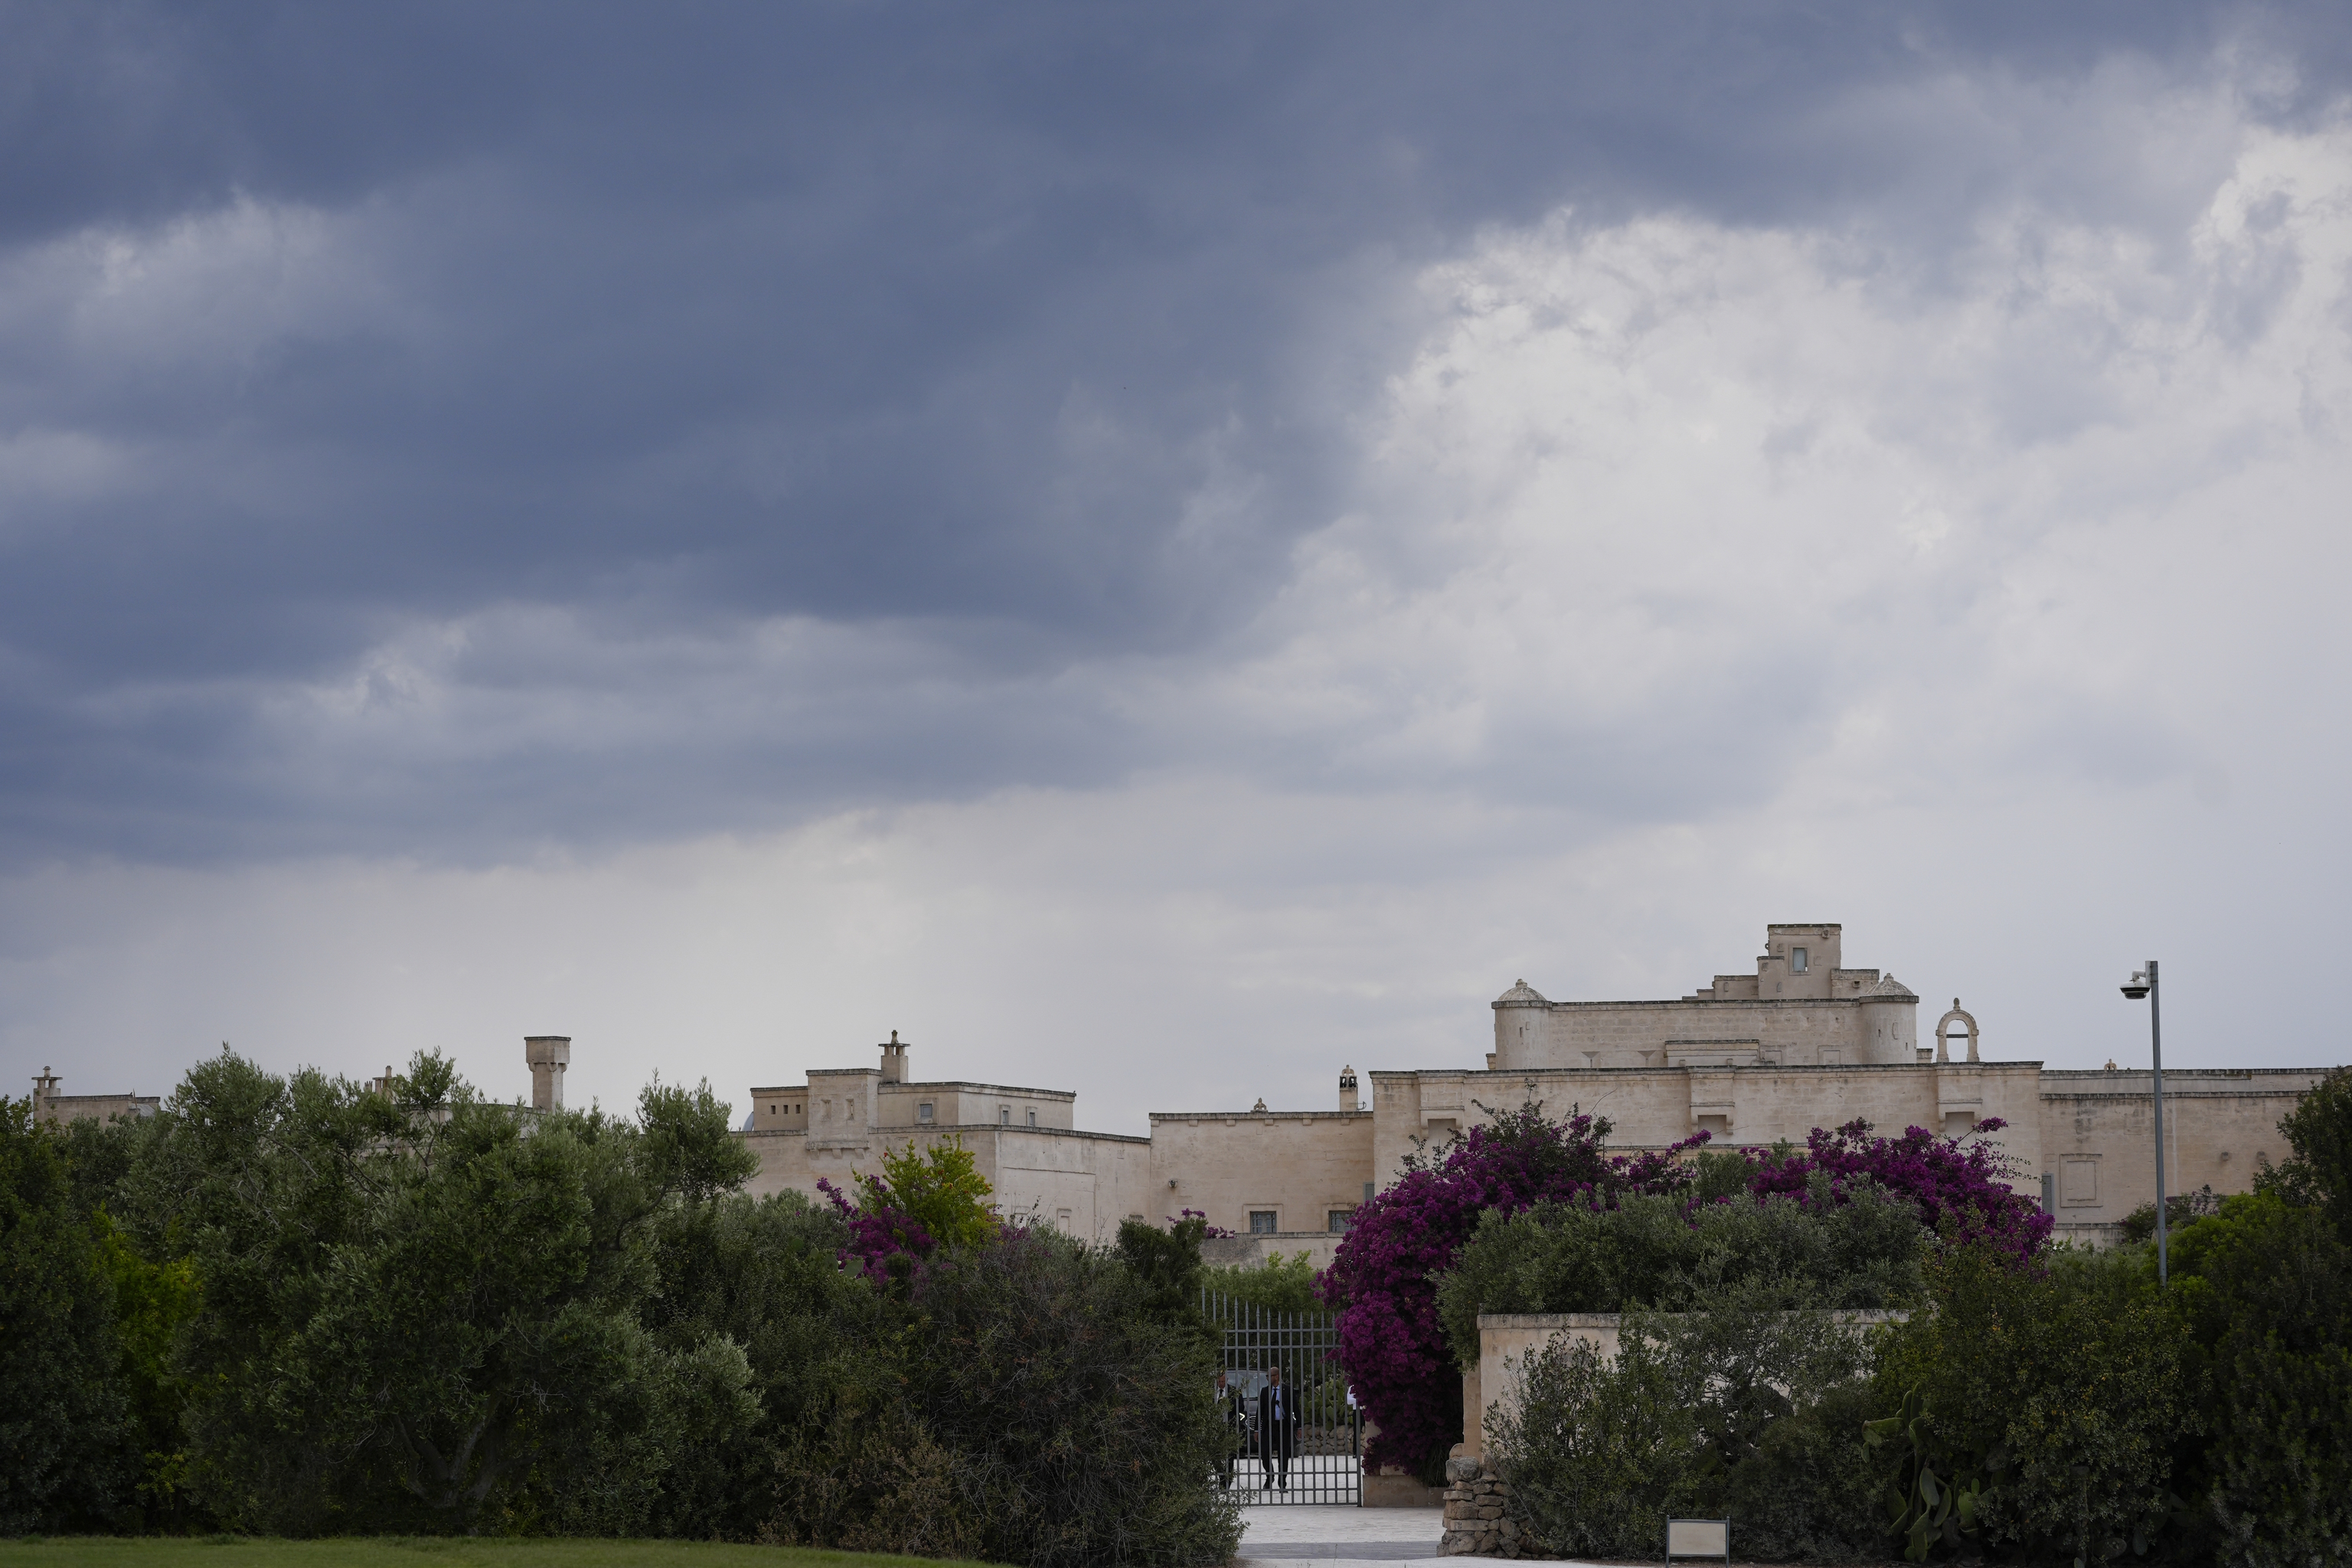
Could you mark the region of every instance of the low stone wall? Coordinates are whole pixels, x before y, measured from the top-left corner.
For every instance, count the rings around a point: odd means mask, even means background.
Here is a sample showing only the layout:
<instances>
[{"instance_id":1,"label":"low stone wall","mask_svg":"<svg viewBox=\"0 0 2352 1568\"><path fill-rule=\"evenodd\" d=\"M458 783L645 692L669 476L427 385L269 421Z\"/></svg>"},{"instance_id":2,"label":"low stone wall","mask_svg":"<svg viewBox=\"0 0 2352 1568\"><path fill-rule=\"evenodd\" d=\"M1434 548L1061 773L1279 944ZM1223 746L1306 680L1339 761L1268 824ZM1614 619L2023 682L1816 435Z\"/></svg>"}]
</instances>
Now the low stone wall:
<instances>
[{"instance_id":1,"label":"low stone wall","mask_svg":"<svg viewBox=\"0 0 2352 1568\"><path fill-rule=\"evenodd\" d=\"M1499 1478L1490 1463L1475 1456L1459 1455L1448 1460L1446 1470L1448 1484L1444 1493L1444 1531L1440 1554L1518 1557L1523 1538L1517 1524L1507 1516L1507 1484Z\"/></svg>"}]
</instances>

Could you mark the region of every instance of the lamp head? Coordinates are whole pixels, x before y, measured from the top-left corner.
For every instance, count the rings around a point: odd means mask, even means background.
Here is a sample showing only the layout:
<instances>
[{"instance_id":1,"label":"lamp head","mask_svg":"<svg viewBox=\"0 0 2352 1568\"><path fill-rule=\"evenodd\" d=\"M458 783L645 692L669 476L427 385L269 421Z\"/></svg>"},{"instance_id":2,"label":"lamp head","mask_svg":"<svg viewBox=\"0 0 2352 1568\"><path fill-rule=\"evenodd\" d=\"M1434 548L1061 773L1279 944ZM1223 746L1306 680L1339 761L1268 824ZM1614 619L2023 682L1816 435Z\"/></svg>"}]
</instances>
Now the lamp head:
<instances>
[{"instance_id":1,"label":"lamp head","mask_svg":"<svg viewBox=\"0 0 2352 1568\"><path fill-rule=\"evenodd\" d=\"M2130 980L2120 987L2124 996L2132 1000L2146 999L2150 990L2146 970L2133 970Z\"/></svg>"}]
</instances>

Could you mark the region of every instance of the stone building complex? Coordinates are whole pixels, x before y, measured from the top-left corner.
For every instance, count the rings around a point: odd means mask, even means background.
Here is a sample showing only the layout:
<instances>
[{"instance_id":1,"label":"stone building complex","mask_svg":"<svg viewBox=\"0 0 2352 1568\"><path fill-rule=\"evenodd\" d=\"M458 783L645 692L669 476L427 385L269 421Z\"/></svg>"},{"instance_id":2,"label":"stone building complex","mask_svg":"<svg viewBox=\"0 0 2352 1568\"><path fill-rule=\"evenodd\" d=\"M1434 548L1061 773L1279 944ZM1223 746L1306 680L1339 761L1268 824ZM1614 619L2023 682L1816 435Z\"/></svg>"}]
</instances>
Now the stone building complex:
<instances>
[{"instance_id":1,"label":"stone building complex","mask_svg":"<svg viewBox=\"0 0 2352 1568\"><path fill-rule=\"evenodd\" d=\"M956 1139L971 1152L1007 1215L1105 1240L1128 1215L1159 1219L1193 1209L1238 1237L1217 1246L1221 1262L1302 1249L1325 1263L1358 1205L1394 1176L1402 1155L1528 1100L1608 1116L1616 1149L1666 1146L1705 1130L1719 1143L1759 1146L1861 1119L1889 1134L1915 1125L1956 1137L1995 1117L2006 1124L1993 1137L2065 1233L2101 1238L2155 1192L2151 1076L2144 1070L2066 1071L1984 1058L1976 1020L1956 1000L1920 1044L1916 994L1888 973L1844 966L1838 924L1771 924L1753 973L1722 974L1677 1000L1554 1002L1521 980L1493 1002L1494 1047L1482 1065L1339 1073L1330 1109L1155 1111L1147 1138L1078 1130L1071 1090L911 1078L909 1046L893 1034L873 1066L808 1070L801 1080L756 1089L739 1136L760 1158L751 1191L814 1190L823 1177L843 1185L896 1145ZM2284 1157L2278 1121L2326 1069L2173 1068L2165 1078L2168 1189L2244 1192L2261 1162ZM64 1096L47 1068L35 1084L34 1114L50 1118L154 1113L155 1096ZM525 1041L535 1109L561 1109L571 1039L540 1035Z\"/></svg>"},{"instance_id":2,"label":"stone building complex","mask_svg":"<svg viewBox=\"0 0 2352 1568\"><path fill-rule=\"evenodd\" d=\"M1553 1002L1521 980L1493 1002L1494 1048L1482 1066L1370 1071L1341 1068L1333 1109L1152 1112L1149 1139L1078 1131L1071 1091L910 1079L908 1046L892 1036L876 1067L809 1071L803 1082L757 1089L742 1138L761 1158L754 1191L814 1190L816 1180L875 1169L884 1150L902 1142L961 1138L1010 1214L1103 1239L1129 1215L1159 1219L1191 1208L1242 1237L1227 1253L1304 1249L1324 1262L1358 1204L1390 1179L1411 1150L1529 1100L1610 1117L1614 1148L1659 1147L1705 1130L1724 1144L1762 1145L1861 1119L1885 1133L1914 1126L1957 1136L1994 1117L2007 1124L1993 1138L2066 1234L2101 1237L2155 1192L2153 1109L2147 1071L2045 1069L2039 1062L1984 1060L1976 1020L1955 1001L1920 1044L1916 994L1888 973L1844 966L1838 924L1771 924L1753 973L1723 974L1678 1000ZM2326 1069L2171 1068L2166 1077L2168 1188L2247 1191L2258 1163L2285 1154L2276 1123Z\"/></svg>"}]
</instances>

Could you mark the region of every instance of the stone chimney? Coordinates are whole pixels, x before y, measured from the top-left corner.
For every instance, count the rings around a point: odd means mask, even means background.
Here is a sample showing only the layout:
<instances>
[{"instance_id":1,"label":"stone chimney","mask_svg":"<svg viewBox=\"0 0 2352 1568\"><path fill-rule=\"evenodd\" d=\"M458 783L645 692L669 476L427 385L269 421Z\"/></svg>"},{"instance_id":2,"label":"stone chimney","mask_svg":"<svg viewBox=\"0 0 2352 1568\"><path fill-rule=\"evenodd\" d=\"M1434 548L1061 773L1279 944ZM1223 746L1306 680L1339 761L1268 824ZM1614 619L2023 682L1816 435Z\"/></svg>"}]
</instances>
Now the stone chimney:
<instances>
[{"instance_id":1,"label":"stone chimney","mask_svg":"<svg viewBox=\"0 0 2352 1568\"><path fill-rule=\"evenodd\" d=\"M387 1100L394 1100L394 1073L391 1064L387 1065L383 1076L373 1081L372 1088L376 1094Z\"/></svg>"},{"instance_id":2,"label":"stone chimney","mask_svg":"<svg viewBox=\"0 0 2352 1568\"><path fill-rule=\"evenodd\" d=\"M1359 1080L1351 1065L1344 1067L1339 1079L1338 1108L1344 1112L1356 1112L1361 1109L1359 1095Z\"/></svg>"},{"instance_id":3,"label":"stone chimney","mask_svg":"<svg viewBox=\"0 0 2352 1568\"><path fill-rule=\"evenodd\" d=\"M880 1079L883 1082L902 1083L907 1081L907 1057L908 1044L899 1040L898 1031L893 1029L889 1041L880 1045Z\"/></svg>"},{"instance_id":4,"label":"stone chimney","mask_svg":"<svg viewBox=\"0 0 2352 1568\"><path fill-rule=\"evenodd\" d=\"M561 1110L563 1107L562 1079L569 1062L571 1037L556 1036L526 1037L526 1059L532 1075L532 1109L542 1111Z\"/></svg>"},{"instance_id":5,"label":"stone chimney","mask_svg":"<svg viewBox=\"0 0 2352 1568\"><path fill-rule=\"evenodd\" d=\"M50 1067L45 1065L43 1073L35 1077L31 1108L33 1121L37 1122L47 1118L48 1101L55 1095L59 1080Z\"/></svg>"}]
</instances>

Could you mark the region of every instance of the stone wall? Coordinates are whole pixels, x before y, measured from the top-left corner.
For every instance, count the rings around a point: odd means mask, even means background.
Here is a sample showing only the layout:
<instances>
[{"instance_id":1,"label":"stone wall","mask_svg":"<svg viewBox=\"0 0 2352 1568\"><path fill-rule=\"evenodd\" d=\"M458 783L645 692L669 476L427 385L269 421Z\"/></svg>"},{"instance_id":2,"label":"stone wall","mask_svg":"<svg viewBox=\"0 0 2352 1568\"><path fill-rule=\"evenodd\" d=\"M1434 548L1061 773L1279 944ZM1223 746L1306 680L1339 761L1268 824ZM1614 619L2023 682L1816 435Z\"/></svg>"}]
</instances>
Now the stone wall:
<instances>
[{"instance_id":1,"label":"stone wall","mask_svg":"<svg viewBox=\"0 0 2352 1568\"><path fill-rule=\"evenodd\" d=\"M1365 1185L1372 1177L1373 1115L1363 1111L1183 1113L1155 1112L1150 1116L1151 1206L1144 1212L1154 1221L1191 1209L1205 1214L1212 1225L1247 1235L1253 1214L1272 1214L1274 1231L1288 1236L1319 1232L1336 1245L1332 1215L1348 1216L1366 1195Z\"/></svg>"},{"instance_id":2,"label":"stone wall","mask_svg":"<svg viewBox=\"0 0 2352 1568\"><path fill-rule=\"evenodd\" d=\"M757 1195L793 1189L814 1196L820 1177L845 1187L856 1174L879 1172L883 1154L895 1148L961 1141L994 1192L1001 1214L1054 1226L1067 1234L1099 1242L1115 1238L1119 1222L1129 1215L1148 1214L1150 1149L1145 1139L1068 1130L982 1123L963 1126L835 1128L829 1136L789 1129L741 1131L735 1134L761 1162L746 1190Z\"/></svg>"},{"instance_id":3,"label":"stone wall","mask_svg":"<svg viewBox=\"0 0 2352 1568\"><path fill-rule=\"evenodd\" d=\"M1663 1147L1706 1130L1718 1142L1760 1146L1783 1139L1801 1144L1811 1131L1864 1119L1883 1133L1896 1134L1914 1124L1949 1136L1996 1116L2010 1125L1991 1139L2021 1165L2029 1192L2039 1177L2044 1126L2041 1064L2031 1062L1915 1064L1905 1066L1819 1067L1692 1067L1501 1072L1433 1070L1372 1073L1373 1156L1381 1185L1393 1179L1400 1160L1423 1140L1437 1142L1532 1100L1556 1115L1576 1107L1611 1119L1612 1149Z\"/></svg>"},{"instance_id":4,"label":"stone wall","mask_svg":"<svg viewBox=\"0 0 2352 1568\"><path fill-rule=\"evenodd\" d=\"M1508 1488L1490 1465L1476 1456L1457 1455L1447 1461L1446 1473L1448 1484L1443 1494L1444 1527L1440 1554L1516 1557L1534 1543L1524 1536L1517 1523L1507 1516Z\"/></svg>"},{"instance_id":5,"label":"stone wall","mask_svg":"<svg viewBox=\"0 0 2352 1568\"><path fill-rule=\"evenodd\" d=\"M2151 1074L2142 1071L2051 1071L2041 1074L2039 1160L2034 1174L2050 1174L2060 1234L2100 1241L2115 1239L2123 1218L2155 1196L2155 1145ZM2262 1161L2280 1162L2291 1152L2277 1125L2324 1069L2172 1069L2165 1073L2166 1189L2175 1194L2210 1185L2218 1195L2247 1191Z\"/></svg>"}]
</instances>

